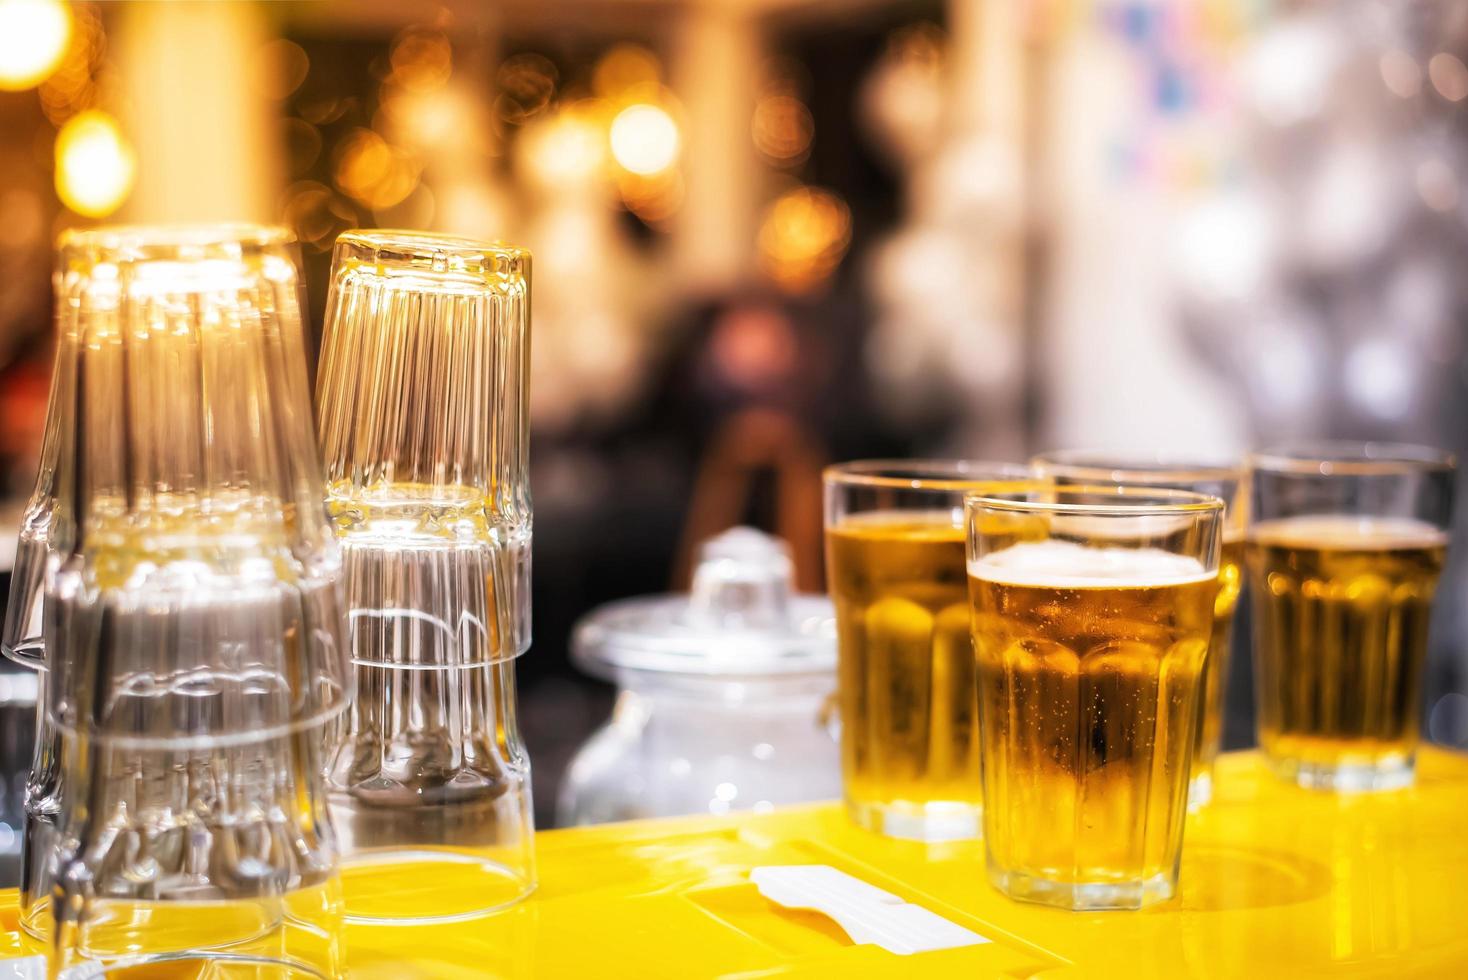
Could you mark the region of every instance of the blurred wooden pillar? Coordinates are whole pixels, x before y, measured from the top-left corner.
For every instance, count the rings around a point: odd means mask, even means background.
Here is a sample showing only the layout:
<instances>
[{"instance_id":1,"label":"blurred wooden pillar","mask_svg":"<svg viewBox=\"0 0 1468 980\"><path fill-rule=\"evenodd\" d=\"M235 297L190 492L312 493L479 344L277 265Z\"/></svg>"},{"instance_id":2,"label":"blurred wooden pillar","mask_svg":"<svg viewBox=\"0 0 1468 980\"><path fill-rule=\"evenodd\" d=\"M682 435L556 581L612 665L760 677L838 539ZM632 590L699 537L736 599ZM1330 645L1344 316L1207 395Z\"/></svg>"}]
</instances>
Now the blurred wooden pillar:
<instances>
[{"instance_id":1,"label":"blurred wooden pillar","mask_svg":"<svg viewBox=\"0 0 1468 980\"><path fill-rule=\"evenodd\" d=\"M953 187L955 199L970 201L960 220L975 264L973 282L992 342L1003 345L1016 369L969 392L966 419L955 440L961 453L992 458L1020 458L1029 447L1024 415L1027 299L1026 226L1026 187L1027 5L1013 0L948 0L947 153L955 154L973 185Z\"/></svg>"},{"instance_id":2,"label":"blurred wooden pillar","mask_svg":"<svg viewBox=\"0 0 1468 980\"><path fill-rule=\"evenodd\" d=\"M754 153L750 132L762 43L759 26L741 5L709 0L700 0L685 7L673 36L671 82L683 110L685 200L674 226L672 254L682 280L695 292L723 291L738 283L751 268L762 169Z\"/></svg>"},{"instance_id":3,"label":"blurred wooden pillar","mask_svg":"<svg viewBox=\"0 0 1468 980\"><path fill-rule=\"evenodd\" d=\"M134 3L121 6L112 32L126 100L125 132L135 143L139 157L137 183L123 214L128 221L179 222L232 220L277 221L281 169L272 106L255 81L261 67L260 47L272 35L261 5L242 3Z\"/></svg>"},{"instance_id":4,"label":"blurred wooden pillar","mask_svg":"<svg viewBox=\"0 0 1468 980\"><path fill-rule=\"evenodd\" d=\"M948 0L947 12L950 40L951 89L950 122L960 132L978 132L1018 142L1022 137L1025 84L1025 31L1026 5L1008 0Z\"/></svg>"}]
</instances>

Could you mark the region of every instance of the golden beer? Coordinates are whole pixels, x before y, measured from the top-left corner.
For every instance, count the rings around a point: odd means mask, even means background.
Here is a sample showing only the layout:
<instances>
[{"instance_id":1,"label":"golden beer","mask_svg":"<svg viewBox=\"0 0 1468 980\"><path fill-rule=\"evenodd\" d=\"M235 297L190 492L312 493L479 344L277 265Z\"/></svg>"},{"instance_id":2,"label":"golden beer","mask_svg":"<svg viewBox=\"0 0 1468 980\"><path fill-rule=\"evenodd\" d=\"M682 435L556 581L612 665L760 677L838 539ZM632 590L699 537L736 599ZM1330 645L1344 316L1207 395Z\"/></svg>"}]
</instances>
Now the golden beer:
<instances>
[{"instance_id":1,"label":"golden beer","mask_svg":"<svg viewBox=\"0 0 1468 980\"><path fill-rule=\"evenodd\" d=\"M1232 624L1242 585L1243 524L1247 491L1241 486L1244 475L1243 461L1234 458L1104 450L1063 450L1038 454L1031 461L1038 474L1063 486L1121 484L1141 488L1178 489L1217 497L1225 504L1225 529L1219 564L1219 590L1215 603L1215 617L1205 669L1204 692L1199 701L1198 737L1194 749L1189 803L1196 808L1211 799L1214 765L1221 747L1231 649Z\"/></svg>"},{"instance_id":2,"label":"golden beer","mask_svg":"<svg viewBox=\"0 0 1468 980\"><path fill-rule=\"evenodd\" d=\"M1435 525L1413 519L1312 515L1266 521L1252 528L1248 549L1259 693L1259 736L1265 753L1279 772L1306 785L1381 788L1409 783L1418 735L1418 710L1431 603L1445 559L1448 536Z\"/></svg>"},{"instance_id":3,"label":"golden beer","mask_svg":"<svg viewBox=\"0 0 1468 980\"><path fill-rule=\"evenodd\" d=\"M975 672L965 580L964 532L949 512L900 511L853 514L826 531L829 590L836 607L839 642L839 695L841 703L843 775L846 799L859 823L899 836L975 836L978 831L980 788L977 721L975 714ZM912 817L911 834L902 827L904 813Z\"/></svg>"},{"instance_id":4,"label":"golden beer","mask_svg":"<svg viewBox=\"0 0 1468 980\"><path fill-rule=\"evenodd\" d=\"M1221 548L1218 577L1218 589L1214 602L1214 616L1204 674L1204 690L1199 702L1200 716L1193 756L1191 800L1195 805L1207 801L1211 796L1213 768L1221 745L1233 620L1242 588L1244 543L1241 537L1225 537Z\"/></svg>"},{"instance_id":5,"label":"golden beer","mask_svg":"<svg viewBox=\"0 0 1468 980\"><path fill-rule=\"evenodd\" d=\"M976 559L969 570L982 731L985 830L991 881L1011 896L1074 908L1135 908L1171 896L1175 885L1207 653L1216 622L1217 573L1193 557L1150 548L1089 547L1062 540L1019 543Z\"/></svg>"}]
</instances>

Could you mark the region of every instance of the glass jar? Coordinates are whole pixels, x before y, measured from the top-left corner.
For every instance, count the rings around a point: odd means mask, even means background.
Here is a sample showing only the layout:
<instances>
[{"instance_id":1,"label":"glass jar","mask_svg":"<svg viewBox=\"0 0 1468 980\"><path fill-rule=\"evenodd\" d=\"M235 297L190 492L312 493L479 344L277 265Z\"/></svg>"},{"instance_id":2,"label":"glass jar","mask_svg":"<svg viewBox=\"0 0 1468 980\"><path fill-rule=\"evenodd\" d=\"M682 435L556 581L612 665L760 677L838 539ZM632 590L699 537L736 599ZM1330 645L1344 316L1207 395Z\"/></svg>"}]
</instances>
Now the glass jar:
<instances>
[{"instance_id":1,"label":"glass jar","mask_svg":"<svg viewBox=\"0 0 1468 980\"><path fill-rule=\"evenodd\" d=\"M791 561L783 542L748 528L736 528L703 543L690 594L645 597L612 603L593 611L576 627L572 655L586 672L611 680L620 688L612 718L576 753L560 790L557 823L569 825L686 814L768 810L778 805L837 798L840 793L839 751L835 735L835 629L830 603L825 597L791 594Z\"/></svg>"}]
</instances>

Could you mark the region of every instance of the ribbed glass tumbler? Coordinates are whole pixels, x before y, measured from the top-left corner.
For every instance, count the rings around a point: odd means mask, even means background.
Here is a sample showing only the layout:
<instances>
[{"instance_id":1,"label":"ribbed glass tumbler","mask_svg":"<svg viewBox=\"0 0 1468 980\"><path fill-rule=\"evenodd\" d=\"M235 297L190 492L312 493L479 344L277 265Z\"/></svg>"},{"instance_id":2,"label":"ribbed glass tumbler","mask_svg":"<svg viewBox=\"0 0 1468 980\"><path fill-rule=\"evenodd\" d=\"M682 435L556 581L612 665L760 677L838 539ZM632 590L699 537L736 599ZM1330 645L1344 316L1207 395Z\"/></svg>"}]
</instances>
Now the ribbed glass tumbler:
<instances>
[{"instance_id":1,"label":"ribbed glass tumbler","mask_svg":"<svg viewBox=\"0 0 1468 980\"><path fill-rule=\"evenodd\" d=\"M317 395L320 438L328 482L328 505L342 549L359 696L346 717L329 766L331 804L347 858L344 873L348 918L393 923L448 921L481 915L516 903L534 888L529 763L517 725L513 659L529 646L529 552L531 517L526 461L530 258L520 249L416 232L345 233L336 243Z\"/></svg>"},{"instance_id":2,"label":"ribbed glass tumbler","mask_svg":"<svg viewBox=\"0 0 1468 980\"><path fill-rule=\"evenodd\" d=\"M283 230L231 227L102 229L63 236L57 280L60 331L75 360L74 402L55 455L56 520L48 538L43 631L49 674L47 715L59 734L60 785L51 909L55 961L65 976L158 975L166 962L183 975L195 961L212 976L331 977L343 975L337 847L324 796L323 734L351 697L338 550L323 508L320 465L313 437L292 240Z\"/></svg>"},{"instance_id":3,"label":"ribbed glass tumbler","mask_svg":"<svg viewBox=\"0 0 1468 980\"><path fill-rule=\"evenodd\" d=\"M45 574L56 528L73 517L59 506L57 475L59 454L73 440L77 367L76 331L62 328L59 332L42 446L35 485L23 513L17 539L14 566L0 641L4 656L37 671L37 706L33 754L25 783L20 885L18 898L20 926L33 937L44 940L49 936L49 896L53 878L57 820L61 801L60 736L45 712L47 680L42 620ZM58 317L64 321L69 312L58 302Z\"/></svg>"}]
</instances>

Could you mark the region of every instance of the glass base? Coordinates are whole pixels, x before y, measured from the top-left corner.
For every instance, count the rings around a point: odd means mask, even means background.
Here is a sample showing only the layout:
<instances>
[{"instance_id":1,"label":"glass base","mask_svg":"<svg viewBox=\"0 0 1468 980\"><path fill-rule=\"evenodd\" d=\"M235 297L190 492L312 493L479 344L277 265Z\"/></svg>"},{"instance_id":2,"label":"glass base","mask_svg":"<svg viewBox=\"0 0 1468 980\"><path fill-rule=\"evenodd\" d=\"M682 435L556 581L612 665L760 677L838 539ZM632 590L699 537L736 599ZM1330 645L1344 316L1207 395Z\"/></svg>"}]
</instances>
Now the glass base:
<instances>
[{"instance_id":1,"label":"glass base","mask_svg":"<svg viewBox=\"0 0 1468 980\"><path fill-rule=\"evenodd\" d=\"M145 980L163 975L208 977L212 980L334 980L333 975L306 964L291 960L242 954L181 952L126 957L107 963L85 962L63 969L57 974L58 980Z\"/></svg>"},{"instance_id":2,"label":"glass base","mask_svg":"<svg viewBox=\"0 0 1468 980\"><path fill-rule=\"evenodd\" d=\"M52 921L49 897L33 902L21 910L17 920L21 930L33 939L49 944L51 936L51 925Z\"/></svg>"},{"instance_id":3,"label":"glass base","mask_svg":"<svg viewBox=\"0 0 1468 980\"><path fill-rule=\"evenodd\" d=\"M499 912L520 902L534 890L534 881L525 870L518 871L487 857L468 852L417 849L365 852L344 858L341 872L347 921L378 925L417 925L463 921Z\"/></svg>"},{"instance_id":4,"label":"glass base","mask_svg":"<svg viewBox=\"0 0 1468 980\"><path fill-rule=\"evenodd\" d=\"M1007 871L990 867L988 874L991 884L1010 898L1075 911L1136 910L1171 899L1176 891L1175 876L1160 874L1144 880L1097 883L1081 883L1044 878L1017 871Z\"/></svg>"},{"instance_id":5,"label":"glass base","mask_svg":"<svg viewBox=\"0 0 1468 980\"><path fill-rule=\"evenodd\" d=\"M857 825L888 837L929 842L977 839L982 833L982 806L971 802L946 801L875 803L847 799L846 805L849 816Z\"/></svg>"},{"instance_id":6,"label":"glass base","mask_svg":"<svg viewBox=\"0 0 1468 980\"><path fill-rule=\"evenodd\" d=\"M1270 758L1270 765L1281 778L1308 789L1341 792L1368 792L1394 790L1412 785L1415 778L1415 759L1411 756L1393 756L1371 761L1331 763L1321 763L1289 758Z\"/></svg>"},{"instance_id":7,"label":"glass base","mask_svg":"<svg viewBox=\"0 0 1468 980\"><path fill-rule=\"evenodd\" d=\"M100 901L76 939L75 952L86 960L112 964L136 957L158 962L205 957L200 951L222 949L260 942L281 926L284 910L278 902L267 899L226 902L152 902L140 900L112 899ZM54 928L50 897L34 902L19 922L29 937L51 944Z\"/></svg>"},{"instance_id":8,"label":"glass base","mask_svg":"<svg viewBox=\"0 0 1468 980\"><path fill-rule=\"evenodd\" d=\"M1204 770L1194 774L1189 784L1188 799L1188 812L1195 812L1211 802L1213 794L1213 774L1211 770Z\"/></svg>"}]
</instances>

